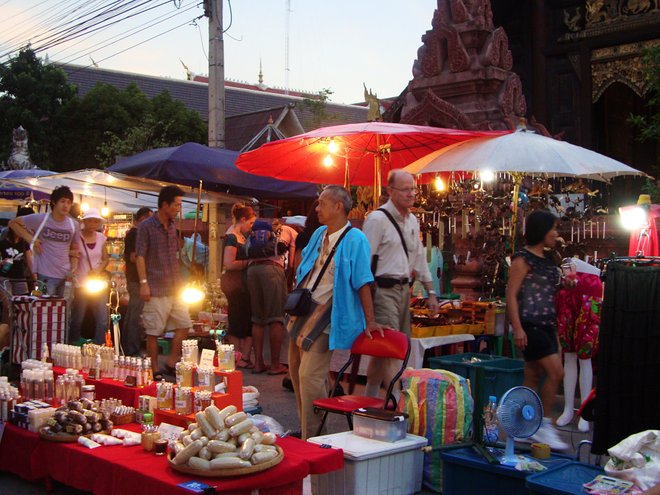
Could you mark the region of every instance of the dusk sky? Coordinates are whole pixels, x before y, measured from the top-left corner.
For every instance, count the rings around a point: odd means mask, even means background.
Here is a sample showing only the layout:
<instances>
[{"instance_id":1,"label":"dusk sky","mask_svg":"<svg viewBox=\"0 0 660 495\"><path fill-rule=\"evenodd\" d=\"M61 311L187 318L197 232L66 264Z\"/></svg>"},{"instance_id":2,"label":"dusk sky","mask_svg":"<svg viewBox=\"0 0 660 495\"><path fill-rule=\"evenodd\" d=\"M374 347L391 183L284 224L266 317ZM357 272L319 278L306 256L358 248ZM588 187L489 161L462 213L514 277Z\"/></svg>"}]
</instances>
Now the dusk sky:
<instances>
[{"instance_id":1,"label":"dusk sky","mask_svg":"<svg viewBox=\"0 0 660 495\"><path fill-rule=\"evenodd\" d=\"M333 91L331 101L351 103L363 100L363 82L381 98L398 95L412 77L411 69L423 35L430 27L437 0L291 0L289 39L290 53L289 88L315 92L327 87ZM42 57L47 53L49 60L91 65L93 59L100 67L174 78L186 78L180 59L195 73L207 75L208 25L206 18L198 19L193 26L191 20L203 14L200 0L177 0L169 2L155 1L114 18L117 23L38 52ZM225 74L227 78L256 83L261 59L266 85L283 87L285 83L285 38L286 0L235 0L231 2L232 16L226 0L224 5L225 47ZM30 41L37 48L43 42L44 33L84 12L103 6L105 1L61 0L0 0L3 15L0 21L0 50L3 55ZM122 0L127 8L144 3L131 0ZM146 13L140 11L151 6L155 7ZM129 20L121 18L135 13ZM77 15L71 11L78 6Z\"/></svg>"}]
</instances>

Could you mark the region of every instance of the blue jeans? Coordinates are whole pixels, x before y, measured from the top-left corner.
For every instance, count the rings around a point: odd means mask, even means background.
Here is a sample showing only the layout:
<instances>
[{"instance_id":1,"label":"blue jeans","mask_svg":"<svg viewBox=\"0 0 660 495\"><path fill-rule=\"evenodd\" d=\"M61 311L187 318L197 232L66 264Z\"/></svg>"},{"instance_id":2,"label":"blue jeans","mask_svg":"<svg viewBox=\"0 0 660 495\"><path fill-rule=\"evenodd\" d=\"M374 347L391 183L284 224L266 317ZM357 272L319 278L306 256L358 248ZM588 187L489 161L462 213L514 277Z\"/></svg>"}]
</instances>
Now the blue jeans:
<instances>
[{"instance_id":1,"label":"blue jeans","mask_svg":"<svg viewBox=\"0 0 660 495\"><path fill-rule=\"evenodd\" d=\"M107 300L108 294L104 292L98 295L90 295L80 288L76 288L72 306L71 317L71 323L69 335L69 342L72 343L80 339L82 332L82 324L88 307L91 309L94 321L94 343L102 345L105 341L105 335L108 324Z\"/></svg>"},{"instance_id":2,"label":"blue jeans","mask_svg":"<svg viewBox=\"0 0 660 495\"><path fill-rule=\"evenodd\" d=\"M64 289L65 279L61 278L55 278L40 274L39 273L38 279L46 284L46 291L48 295L54 296L63 297L64 293Z\"/></svg>"},{"instance_id":3,"label":"blue jeans","mask_svg":"<svg viewBox=\"0 0 660 495\"><path fill-rule=\"evenodd\" d=\"M121 321L121 342L124 353L129 356L139 356L143 332L141 322L141 317L144 305L144 301L140 298L139 289L139 283L129 282L127 286L129 294L129 300L125 316Z\"/></svg>"}]
</instances>

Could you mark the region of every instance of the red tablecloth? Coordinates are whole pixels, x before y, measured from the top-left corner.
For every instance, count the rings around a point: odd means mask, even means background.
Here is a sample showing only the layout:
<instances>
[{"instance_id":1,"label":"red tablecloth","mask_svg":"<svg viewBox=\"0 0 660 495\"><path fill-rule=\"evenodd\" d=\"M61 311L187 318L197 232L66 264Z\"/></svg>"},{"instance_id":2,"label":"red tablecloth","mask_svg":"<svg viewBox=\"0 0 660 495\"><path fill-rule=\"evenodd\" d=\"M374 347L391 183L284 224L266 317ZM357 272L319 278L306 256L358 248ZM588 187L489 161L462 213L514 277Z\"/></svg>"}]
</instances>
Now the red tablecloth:
<instances>
[{"instance_id":1,"label":"red tablecloth","mask_svg":"<svg viewBox=\"0 0 660 495\"><path fill-rule=\"evenodd\" d=\"M91 385L95 385L97 399L112 398L120 399L124 405L130 406L138 408L138 399L140 395L145 395L156 396L156 384L154 383L146 387L127 387L121 382L110 379L90 379L87 374L83 373L85 379L85 383ZM59 367L52 367L56 377L65 373L65 368Z\"/></svg>"},{"instance_id":2,"label":"red tablecloth","mask_svg":"<svg viewBox=\"0 0 660 495\"><path fill-rule=\"evenodd\" d=\"M9 471L29 480L35 481L49 477L79 490L90 491L97 495L124 495L128 493L156 493L160 495L183 495L189 492L176 485L195 479L218 487L218 491L224 494L246 495L257 489L262 494L276 495L301 493L303 479L309 474L319 474L341 469L343 465L343 451L336 449L324 449L319 446L293 438L278 439L278 444L284 451L284 459L280 464L266 471L243 477L229 478L196 478L173 471L167 464L167 459L145 452L140 446L130 447L117 446L88 449L78 444L57 443L40 440L36 434L27 432L9 424L6 428L0 447L0 470Z\"/></svg>"}]
</instances>

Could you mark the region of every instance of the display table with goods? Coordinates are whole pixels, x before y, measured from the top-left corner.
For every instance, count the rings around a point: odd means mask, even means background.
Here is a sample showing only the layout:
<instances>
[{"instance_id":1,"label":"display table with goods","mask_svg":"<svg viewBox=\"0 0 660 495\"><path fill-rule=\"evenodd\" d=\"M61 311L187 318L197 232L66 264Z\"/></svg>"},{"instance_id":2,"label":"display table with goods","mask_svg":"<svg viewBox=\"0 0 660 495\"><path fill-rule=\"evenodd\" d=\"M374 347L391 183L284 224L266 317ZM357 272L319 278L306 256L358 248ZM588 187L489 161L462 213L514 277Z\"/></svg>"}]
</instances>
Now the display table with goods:
<instances>
[{"instance_id":1,"label":"display table with goods","mask_svg":"<svg viewBox=\"0 0 660 495\"><path fill-rule=\"evenodd\" d=\"M0 469L14 473L29 480L59 481L75 488L103 495L135 493L181 494L181 483L195 481L214 486L224 493L245 493L292 494L302 492L302 480L310 474L325 473L343 467L343 456L340 450L324 448L291 438L279 438L267 431L262 431L242 409L242 374L234 370L234 348L218 342L217 353L204 349L198 356L197 342L191 339L183 343L182 359L176 366L176 385L164 381L154 384L155 396L144 395L145 387L134 389L108 377L93 381L97 384L107 381L108 389L122 394L125 388L141 391L136 408L115 399L87 395L90 380L71 367L53 383L48 363L30 362L21 378L21 389L29 400L23 401L15 387L2 382L0 410L10 410L0 445ZM93 375L106 373L115 376L138 374L142 383L149 383L149 374L139 375L140 371L149 371L132 359L117 368L107 362L109 350L88 347L84 353L63 345L53 351L55 361L75 365L89 366L83 356L94 357ZM42 366L47 370L49 385L44 385Z\"/></svg>"},{"instance_id":2,"label":"display table with goods","mask_svg":"<svg viewBox=\"0 0 660 495\"><path fill-rule=\"evenodd\" d=\"M284 455L278 464L266 470L245 476L211 478L177 472L170 467L167 457L145 451L141 445L126 447L119 445L89 449L77 443L56 443L40 439L38 435L7 423L0 446L0 470L11 472L29 481L44 481L47 485L53 480L96 495L123 495L129 493L157 493L161 495L180 495L186 492L177 485L194 480L216 487L218 492L233 494L250 494L257 490L262 494L293 494L302 493L302 479L311 474L321 474L343 468L342 450L328 449L293 438L277 438L276 443ZM139 431L139 425L128 425L122 428Z\"/></svg>"}]
</instances>

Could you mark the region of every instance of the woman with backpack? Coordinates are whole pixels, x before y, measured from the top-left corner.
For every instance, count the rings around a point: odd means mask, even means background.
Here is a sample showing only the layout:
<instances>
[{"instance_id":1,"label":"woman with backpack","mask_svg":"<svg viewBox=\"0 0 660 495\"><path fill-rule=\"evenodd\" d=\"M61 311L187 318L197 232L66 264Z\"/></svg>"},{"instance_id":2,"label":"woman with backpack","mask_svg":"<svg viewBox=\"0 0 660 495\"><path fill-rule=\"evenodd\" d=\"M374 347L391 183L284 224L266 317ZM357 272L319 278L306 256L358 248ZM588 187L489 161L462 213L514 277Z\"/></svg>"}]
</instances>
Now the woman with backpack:
<instances>
[{"instance_id":1,"label":"woman with backpack","mask_svg":"<svg viewBox=\"0 0 660 495\"><path fill-rule=\"evenodd\" d=\"M237 368L251 369L255 366L250 360L252 348L250 297L246 284L246 271L249 261L237 259L237 254L244 249L248 236L257 217L253 209L241 203L236 203L232 208L232 224L226 235L223 260L224 272L221 277L221 288L227 298L228 304L228 333L226 339L240 351L241 357L237 364Z\"/></svg>"}]
</instances>

